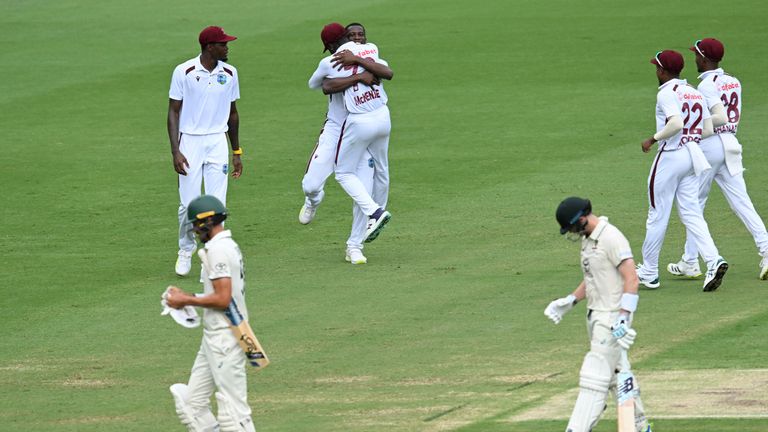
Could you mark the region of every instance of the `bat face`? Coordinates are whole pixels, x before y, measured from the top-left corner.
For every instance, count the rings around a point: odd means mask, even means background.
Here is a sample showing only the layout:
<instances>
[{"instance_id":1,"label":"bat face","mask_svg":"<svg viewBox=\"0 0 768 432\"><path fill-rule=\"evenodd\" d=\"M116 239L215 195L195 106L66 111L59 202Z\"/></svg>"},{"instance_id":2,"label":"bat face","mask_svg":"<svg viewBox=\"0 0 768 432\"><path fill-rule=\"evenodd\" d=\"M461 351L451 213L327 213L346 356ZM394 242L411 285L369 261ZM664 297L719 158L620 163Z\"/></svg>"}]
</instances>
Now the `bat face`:
<instances>
[{"instance_id":1,"label":"bat face","mask_svg":"<svg viewBox=\"0 0 768 432\"><path fill-rule=\"evenodd\" d=\"M635 378L631 371L627 370L623 370L617 374L617 402L618 410L617 414L618 432L635 432L635 421L634 402L636 391Z\"/></svg>"}]
</instances>

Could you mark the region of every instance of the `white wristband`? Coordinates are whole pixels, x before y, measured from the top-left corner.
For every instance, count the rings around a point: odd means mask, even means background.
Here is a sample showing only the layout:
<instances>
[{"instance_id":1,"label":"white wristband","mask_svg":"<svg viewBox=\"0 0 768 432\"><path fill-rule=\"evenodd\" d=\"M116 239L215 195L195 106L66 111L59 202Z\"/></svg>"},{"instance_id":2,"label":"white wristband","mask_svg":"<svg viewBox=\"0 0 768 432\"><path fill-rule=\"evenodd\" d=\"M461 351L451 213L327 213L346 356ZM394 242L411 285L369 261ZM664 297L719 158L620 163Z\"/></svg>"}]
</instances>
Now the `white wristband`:
<instances>
[{"instance_id":1,"label":"white wristband","mask_svg":"<svg viewBox=\"0 0 768 432\"><path fill-rule=\"evenodd\" d=\"M621 299L620 304L620 308L628 311L632 313L636 311L639 298L638 294L627 293L623 293Z\"/></svg>"}]
</instances>

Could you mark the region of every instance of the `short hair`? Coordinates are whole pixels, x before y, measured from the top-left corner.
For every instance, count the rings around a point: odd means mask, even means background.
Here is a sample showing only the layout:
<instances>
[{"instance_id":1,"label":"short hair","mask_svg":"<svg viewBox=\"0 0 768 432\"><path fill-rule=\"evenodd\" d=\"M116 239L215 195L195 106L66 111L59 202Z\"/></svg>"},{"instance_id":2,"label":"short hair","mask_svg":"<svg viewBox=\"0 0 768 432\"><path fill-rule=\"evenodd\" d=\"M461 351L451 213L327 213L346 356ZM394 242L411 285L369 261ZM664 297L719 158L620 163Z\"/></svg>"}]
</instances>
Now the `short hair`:
<instances>
[{"instance_id":1,"label":"short hair","mask_svg":"<svg viewBox=\"0 0 768 432\"><path fill-rule=\"evenodd\" d=\"M346 26L345 27L346 30L349 30L350 27L357 26L361 27L365 32L365 27L361 24L356 22L352 22L354 23L351 23Z\"/></svg>"}]
</instances>

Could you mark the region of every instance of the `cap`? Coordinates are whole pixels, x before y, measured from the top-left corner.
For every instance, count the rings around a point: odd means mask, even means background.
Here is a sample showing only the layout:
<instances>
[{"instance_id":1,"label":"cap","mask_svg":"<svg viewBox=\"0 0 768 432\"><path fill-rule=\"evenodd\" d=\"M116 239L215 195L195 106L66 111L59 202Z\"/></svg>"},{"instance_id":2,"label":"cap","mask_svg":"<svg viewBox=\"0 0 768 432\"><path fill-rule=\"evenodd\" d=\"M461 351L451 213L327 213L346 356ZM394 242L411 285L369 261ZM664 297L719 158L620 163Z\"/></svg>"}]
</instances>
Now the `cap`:
<instances>
[{"instance_id":1,"label":"cap","mask_svg":"<svg viewBox=\"0 0 768 432\"><path fill-rule=\"evenodd\" d=\"M224 32L222 28L217 26L209 26L202 30L199 36L199 41L200 45L204 45L212 43L220 43L232 41L238 39L234 36L228 35Z\"/></svg>"},{"instance_id":2,"label":"cap","mask_svg":"<svg viewBox=\"0 0 768 432\"><path fill-rule=\"evenodd\" d=\"M663 69L673 73L680 73L684 66L684 60L681 54L672 50L665 50L657 53L650 61L653 64L659 66Z\"/></svg>"},{"instance_id":3,"label":"cap","mask_svg":"<svg viewBox=\"0 0 768 432\"><path fill-rule=\"evenodd\" d=\"M691 48L689 49L714 62L718 62L721 61L724 55L724 46L719 40L712 38L704 38L706 39L697 40Z\"/></svg>"},{"instance_id":4,"label":"cap","mask_svg":"<svg viewBox=\"0 0 768 432\"><path fill-rule=\"evenodd\" d=\"M591 203L588 199L584 199L577 197L569 197L562 201L559 205L556 212L556 218L560 225L561 226L560 233L564 234L569 231L572 226L577 222L580 217L591 213Z\"/></svg>"},{"instance_id":5,"label":"cap","mask_svg":"<svg viewBox=\"0 0 768 432\"><path fill-rule=\"evenodd\" d=\"M338 23L332 23L323 27L321 34L321 39L323 43L325 48L323 52L330 50L329 44L339 41L346 33L346 30L344 26Z\"/></svg>"}]
</instances>

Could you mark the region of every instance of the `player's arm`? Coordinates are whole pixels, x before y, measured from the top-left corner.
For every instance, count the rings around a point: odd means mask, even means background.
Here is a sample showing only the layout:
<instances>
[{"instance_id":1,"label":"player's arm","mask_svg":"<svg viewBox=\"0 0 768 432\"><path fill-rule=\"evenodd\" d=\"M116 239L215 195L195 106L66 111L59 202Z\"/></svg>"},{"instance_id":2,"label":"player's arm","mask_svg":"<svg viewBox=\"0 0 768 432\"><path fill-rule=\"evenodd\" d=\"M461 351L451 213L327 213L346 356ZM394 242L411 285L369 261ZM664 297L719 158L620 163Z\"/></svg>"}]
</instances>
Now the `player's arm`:
<instances>
[{"instance_id":1,"label":"player's arm","mask_svg":"<svg viewBox=\"0 0 768 432\"><path fill-rule=\"evenodd\" d=\"M565 297L554 300L545 308L544 314L557 325L560 322L565 314L571 310L578 302L586 298L586 285L583 279L576 289L572 293Z\"/></svg>"},{"instance_id":2,"label":"player's arm","mask_svg":"<svg viewBox=\"0 0 768 432\"><path fill-rule=\"evenodd\" d=\"M365 71L362 73L352 75L348 77L332 78L325 78L322 82L322 89L324 94L332 94L342 92L348 88L361 83L370 86L372 86L379 83L379 81L372 73Z\"/></svg>"},{"instance_id":3,"label":"player's arm","mask_svg":"<svg viewBox=\"0 0 768 432\"><path fill-rule=\"evenodd\" d=\"M185 292L177 287L173 286L169 288L168 295L166 299L168 306L178 309L187 306L202 307L214 309L227 309L231 301L231 277L223 277L211 280L213 287L214 293L198 297Z\"/></svg>"},{"instance_id":4,"label":"player's arm","mask_svg":"<svg viewBox=\"0 0 768 432\"><path fill-rule=\"evenodd\" d=\"M659 141L673 137L682 130L684 125L681 116L677 115L673 115L667 118L667 122L664 127L642 143L642 150L647 153L649 151L653 144Z\"/></svg>"},{"instance_id":5,"label":"player's arm","mask_svg":"<svg viewBox=\"0 0 768 432\"><path fill-rule=\"evenodd\" d=\"M228 128L227 134L229 138L231 148L233 153L232 156L232 178L239 178L242 173L243 166L241 160L242 151L240 151L239 136L239 114L236 106L236 102L232 100L230 108L230 113L227 124Z\"/></svg>"},{"instance_id":6,"label":"player's arm","mask_svg":"<svg viewBox=\"0 0 768 432\"><path fill-rule=\"evenodd\" d=\"M364 68L379 78L391 80L393 76L393 72L385 62L377 62L370 58L364 58L354 55L350 50L345 50L334 54L332 61L332 65L337 68L357 65Z\"/></svg>"},{"instance_id":7,"label":"player's arm","mask_svg":"<svg viewBox=\"0 0 768 432\"><path fill-rule=\"evenodd\" d=\"M612 334L618 343L624 350L628 350L634 342L637 332L631 328L631 315L636 311L639 298L638 293L639 280L637 276L635 264L633 259L629 258L621 262L618 268L624 282L623 293L620 302L620 308L619 315L611 328Z\"/></svg>"},{"instance_id":8,"label":"player's arm","mask_svg":"<svg viewBox=\"0 0 768 432\"><path fill-rule=\"evenodd\" d=\"M167 127L173 160L174 168L177 173L182 175L186 175L186 171L184 167L189 167L189 163L183 154L179 151L180 145L179 141L180 137L179 129L180 117L180 113L182 105L182 100L177 100L169 97L169 104L167 120Z\"/></svg>"},{"instance_id":9,"label":"player's arm","mask_svg":"<svg viewBox=\"0 0 768 432\"><path fill-rule=\"evenodd\" d=\"M726 111L722 103L719 102L710 107L711 118L713 127L721 126L728 123L728 119Z\"/></svg>"}]
</instances>

